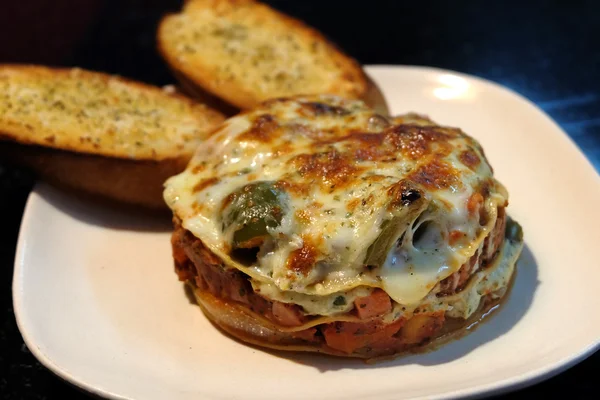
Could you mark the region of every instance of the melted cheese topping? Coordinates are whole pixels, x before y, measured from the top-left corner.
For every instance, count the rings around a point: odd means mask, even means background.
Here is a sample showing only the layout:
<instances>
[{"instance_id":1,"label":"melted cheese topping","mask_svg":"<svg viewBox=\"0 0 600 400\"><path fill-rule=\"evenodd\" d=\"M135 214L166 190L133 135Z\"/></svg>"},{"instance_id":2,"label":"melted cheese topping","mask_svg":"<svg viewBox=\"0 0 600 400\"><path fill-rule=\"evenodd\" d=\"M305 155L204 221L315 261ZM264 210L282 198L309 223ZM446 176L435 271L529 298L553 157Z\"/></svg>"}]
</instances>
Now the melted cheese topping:
<instances>
[{"instance_id":1,"label":"melted cheese topping","mask_svg":"<svg viewBox=\"0 0 600 400\"><path fill-rule=\"evenodd\" d=\"M327 296L326 304L331 304L331 296L357 288L382 288L399 304L415 307L425 299L440 281L457 271L476 251L495 223L497 206L506 206L509 197L503 186L496 180L480 146L475 140L458 129L438 126L428 119L412 115L391 120L376 114L362 103L330 96L271 100L259 108L229 119L201 145L185 171L167 180L164 194L165 200L187 229L227 263L249 275L254 288L262 288L261 294L280 301L310 301L310 296ZM268 239L257 242L260 249L256 261L244 264L233 258L234 230L224 224L224 213L234 194L246 185L265 181L277 188L281 204L278 224L268 227ZM319 305L312 310L321 315L331 315L335 309Z\"/></svg>"},{"instance_id":2,"label":"melted cheese topping","mask_svg":"<svg viewBox=\"0 0 600 400\"><path fill-rule=\"evenodd\" d=\"M477 272L462 291L451 296L438 297L435 293L431 293L418 305L419 314L432 314L443 311L448 317L466 319L470 317L479 309L482 297L489 294L495 300L503 296L514 273L515 264L523 248L523 242L506 240L503 245L499 254L493 263L484 270ZM328 306L332 299L328 296L310 296L287 292L282 292L275 289L268 289L260 295L273 295L275 300L300 304L304 308L319 316L297 326L277 326L278 330L286 332L296 332L320 325L340 321L364 323L364 320L351 313L344 312L350 308L351 301L347 306ZM415 316L415 307L410 308L394 302L392 311L381 317L387 325L403 318L407 320ZM272 323L262 315L245 308L244 313L250 314L255 319L268 326ZM366 295L366 288L362 288L346 293L347 296ZM372 317L376 319L380 317Z\"/></svg>"}]
</instances>

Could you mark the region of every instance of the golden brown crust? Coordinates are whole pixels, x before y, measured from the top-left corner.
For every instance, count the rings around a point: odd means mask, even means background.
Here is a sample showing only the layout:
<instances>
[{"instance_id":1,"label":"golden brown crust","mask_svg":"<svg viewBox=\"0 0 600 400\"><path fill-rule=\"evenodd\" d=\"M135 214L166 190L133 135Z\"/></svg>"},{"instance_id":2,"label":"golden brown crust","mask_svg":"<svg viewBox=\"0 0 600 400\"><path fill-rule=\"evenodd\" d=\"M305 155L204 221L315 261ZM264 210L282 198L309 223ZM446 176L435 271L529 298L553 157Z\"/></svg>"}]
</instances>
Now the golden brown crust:
<instances>
[{"instance_id":1,"label":"golden brown crust","mask_svg":"<svg viewBox=\"0 0 600 400\"><path fill-rule=\"evenodd\" d=\"M242 110L228 103L227 102L202 88L189 79L181 72L172 67L171 71L179 83L182 92L200 102L218 111L227 117L233 116ZM385 97L379 87L368 74L365 73L368 85L365 93L360 99L364 101L366 105L370 107L379 114L386 116L390 116L390 109Z\"/></svg>"},{"instance_id":2,"label":"golden brown crust","mask_svg":"<svg viewBox=\"0 0 600 400\"><path fill-rule=\"evenodd\" d=\"M387 105L376 85L364 72L358 62L345 54L319 32L300 21L277 11L261 3L250 0L194 0L186 2L182 13L166 15L162 20L157 31L158 51L187 89L204 97L206 92L223 100L241 109L249 109L270 98L296 95L320 93L330 93L352 98L363 98L377 109L387 113ZM290 90L270 89L265 92L245 84L238 74L231 73L231 78L223 79L215 65L222 67L236 66L238 62L229 55L223 56L221 60L215 60L205 55L202 47L193 48L190 42L206 44L195 35L193 40L181 36L185 30L192 30L201 24L196 21L196 26L184 18L193 15L200 15L209 9L210 18L207 13L196 18L217 19L228 22L239 7L244 7L247 26L256 33L270 28L273 40L286 40L279 36L295 37L304 44L311 43L315 46L325 48L328 60L336 72L334 77L319 76L322 83L313 85L319 88L308 93L300 93L305 87ZM260 69L261 67L249 63L242 66L244 72L249 72L256 75L254 82L259 81L261 76L273 72ZM300 47L290 55L291 65L303 57L314 57L306 48ZM270 22L268 27L264 24L260 24L256 21ZM245 42L244 46L252 46L252 42ZM308 68L313 68L315 73L313 65L309 63ZM287 78L291 83L293 78ZM286 35L281 34L284 29ZM183 51L187 47L189 51Z\"/></svg>"},{"instance_id":3,"label":"golden brown crust","mask_svg":"<svg viewBox=\"0 0 600 400\"><path fill-rule=\"evenodd\" d=\"M14 65L0 65L0 89L5 95L0 98L0 130L2 137L26 144L32 144L57 149L117 158L156 161L190 156L198 145L225 118L220 113L177 93L172 93L160 88L116 76L74 68L54 68L32 65Z\"/></svg>"},{"instance_id":4,"label":"golden brown crust","mask_svg":"<svg viewBox=\"0 0 600 400\"><path fill-rule=\"evenodd\" d=\"M80 154L71 152L45 148L40 146L26 145L5 141L0 141L0 158L31 170L41 179L58 187L88 195L100 199L118 203L142 207L146 209L161 211L167 211L162 195L164 180L184 169L188 159L184 158L167 159L159 161L145 160L139 161Z\"/></svg>"},{"instance_id":5,"label":"golden brown crust","mask_svg":"<svg viewBox=\"0 0 600 400\"><path fill-rule=\"evenodd\" d=\"M225 118L220 113L181 95L120 77L78 69L52 68L30 65L0 65L0 89L5 95L0 97L0 153L4 159L33 170L40 178L58 186L110 200L152 209L166 210L163 198L163 183L169 177L182 171L199 144Z\"/></svg>"},{"instance_id":6,"label":"golden brown crust","mask_svg":"<svg viewBox=\"0 0 600 400\"><path fill-rule=\"evenodd\" d=\"M227 102L202 88L189 79L182 73L175 69L171 68L172 73L179 83L181 91L192 98L216 110L225 116L230 117L235 115L241 111L239 108L227 103Z\"/></svg>"},{"instance_id":7,"label":"golden brown crust","mask_svg":"<svg viewBox=\"0 0 600 400\"><path fill-rule=\"evenodd\" d=\"M367 74L365 74L367 79L368 85L367 90L361 98L366 104L379 114L386 116L390 116L391 114L388 104L380 88L372 78Z\"/></svg>"}]
</instances>

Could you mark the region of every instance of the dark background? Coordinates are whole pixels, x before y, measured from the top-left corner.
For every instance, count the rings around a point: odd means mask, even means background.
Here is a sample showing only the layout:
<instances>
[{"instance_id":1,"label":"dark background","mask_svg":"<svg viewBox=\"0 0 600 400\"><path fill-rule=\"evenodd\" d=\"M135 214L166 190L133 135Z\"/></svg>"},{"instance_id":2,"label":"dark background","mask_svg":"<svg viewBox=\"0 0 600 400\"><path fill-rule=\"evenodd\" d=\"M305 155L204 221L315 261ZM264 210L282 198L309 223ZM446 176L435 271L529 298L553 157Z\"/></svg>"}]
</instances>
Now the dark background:
<instances>
[{"instance_id":1,"label":"dark background","mask_svg":"<svg viewBox=\"0 0 600 400\"><path fill-rule=\"evenodd\" d=\"M404 64L434 66L480 76L502 84L530 99L550 115L572 138L599 171L600 161L600 2L594 1L484 1L479 0L425 1L272 0L267 2L319 29L348 53L364 64ZM118 74L159 85L175 83L155 51L155 29L158 21L165 12L178 10L183 2L163 0L0 0L0 62L23 62L61 66L76 66ZM84 395L56 378L38 363L27 349L15 324L11 296L12 265L22 211L35 177L26 171L0 162L0 399L62 399L69 394L81 399ZM552 379L506 396L512 398L530 398L567 393L570 398L597 398L596 380L600 364L600 352ZM557 323L569 323L563 316L557 316ZM553 340L551 331L539 340Z\"/></svg>"}]
</instances>

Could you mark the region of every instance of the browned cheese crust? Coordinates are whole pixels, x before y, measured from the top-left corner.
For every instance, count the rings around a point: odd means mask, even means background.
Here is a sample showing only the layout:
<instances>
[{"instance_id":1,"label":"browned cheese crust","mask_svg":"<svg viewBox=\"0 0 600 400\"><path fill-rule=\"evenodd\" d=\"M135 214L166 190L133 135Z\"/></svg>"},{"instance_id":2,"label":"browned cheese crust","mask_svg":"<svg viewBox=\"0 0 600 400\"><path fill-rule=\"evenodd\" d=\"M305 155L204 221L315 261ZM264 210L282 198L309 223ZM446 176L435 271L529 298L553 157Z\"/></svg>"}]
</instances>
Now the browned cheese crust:
<instances>
[{"instance_id":1,"label":"browned cheese crust","mask_svg":"<svg viewBox=\"0 0 600 400\"><path fill-rule=\"evenodd\" d=\"M395 355L423 349L441 337L456 331L479 310L502 297L512 277L520 240L505 240L508 202L508 192L495 177L479 142L458 128L439 125L425 117L413 113L392 118L376 113L363 102L327 95L271 99L228 120L210 136L183 173L169 179L165 186L165 200L174 213L173 255L179 279L192 285L203 309L224 330L245 341L270 347L296 349L367 358Z\"/></svg>"}]
</instances>

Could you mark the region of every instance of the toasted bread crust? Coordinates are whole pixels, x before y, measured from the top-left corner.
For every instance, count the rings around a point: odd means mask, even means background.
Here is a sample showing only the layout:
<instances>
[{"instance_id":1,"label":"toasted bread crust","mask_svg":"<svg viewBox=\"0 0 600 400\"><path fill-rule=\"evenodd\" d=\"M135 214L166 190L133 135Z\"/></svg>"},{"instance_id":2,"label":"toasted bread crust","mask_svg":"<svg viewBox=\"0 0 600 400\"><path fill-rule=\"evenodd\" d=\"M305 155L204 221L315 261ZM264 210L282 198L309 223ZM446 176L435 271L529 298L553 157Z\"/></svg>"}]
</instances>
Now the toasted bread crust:
<instances>
[{"instance_id":1,"label":"toasted bread crust","mask_svg":"<svg viewBox=\"0 0 600 400\"><path fill-rule=\"evenodd\" d=\"M195 150L202 141L225 118L222 114L183 96L155 87L116 76L76 69L58 69L27 65L0 65L0 158L31 170L42 179L61 187L105 199L151 209L166 209L162 194L164 180L184 169Z\"/></svg>"},{"instance_id":2,"label":"toasted bread crust","mask_svg":"<svg viewBox=\"0 0 600 400\"><path fill-rule=\"evenodd\" d=\"M176 70L172 70L172 73L179 83L179 89L188 96L204 104L205 104L218 111L227 117L231 117L240 112L239 108L231 105L213 94L205 90L201 87L197 85L189 79L182 73Z\"/></svg>"},{"instance_id":3,"label":"toasted bread crust","mask_svg":"<svg viewBox=\"0 0 600 400\"><path fill-rule=\"evenodd\" d=\"M76 195L81 195L110 204L136 206L148 210L164 212L168 210L162 197L163 183L166 179L184 169L189 158L164 159L159 161L149 160L130 160L92 155L88 155L7 141L0 141L0 159L19 167L32 171L38 178L55 186L69 191Z\"/></svg>"},{"instance_id":4,"label":"toasted bread crust","mask_svg":"<svg viewBox=\"0 0 600 400\"><path fill-rule=\"evenodd\" d=\"M0 65L0 90L3 94L0 98L0 138L13 140L20 143L37 145L57 149L116 158L157 161L190 156L206 135L224 119L220 113L181 95L169 93L162 89L116 76L77 69L64 69L27 65Z\"/></svg>"},{"instance_id":5,"label":"toasted bread crust","mask_svg":"<svg viewBox=\"0 0 600 400\"><path fill-rule=\"evenodd\" d=\"M242 110L229 104L195 84L182 73L172 69L172 73L179 82L181 91L187 95L203 103L220 112L227 117L233 116ZM377 113L388 116L390 115L389 107L382 92L374 81L367 75L368 85L367 91L362 99L367 105L374 109Z\"/></svg>"},{"instance_id":6,"label":"toasted bread crust","mask_svg":"<svg viewBox=\"0 0 600 400\"><path fill-rule=\"evenodd\" d=\"M391 115L390 109L384 96L379 87L376 83L371 77L367 75L367 81L368 83L367 90L361 99L365 102L365 104L372 108L378 113L382 115L389 116Z\"/></svg>"},{"instance_id":7,"label":"toasted bread crust","mask_svg":"<svg viewBox=\"0 0 600 400\"><path fill-rule=\"evenodd\" d=\"M317 93L329 93L351 98L364 98L369 90L369 83L366 75L358 63L343 53L320 33L300 21L253 0L192 0L185 3L182 13L166 15L161 22L157 34L158 50L172 69L206 91L241 109L249 109L270 98ZM231 26L241 27L242 36L251 33L252 37L244 41L242 47L250 56L238 59L235 50L227 54L220 41L222 36L226 36L224 43L235 43L236 38L229 37L232 33L226 30ZM265 63L259 57L251 60L261 49L268 53ZM278 68L268 68L273 61ZM217 30L206 33L210 26ZM303 71L304 75L297 72L294 68ZM277 54L273 49L277 44Z\"/></svg>"}]
</instances>

